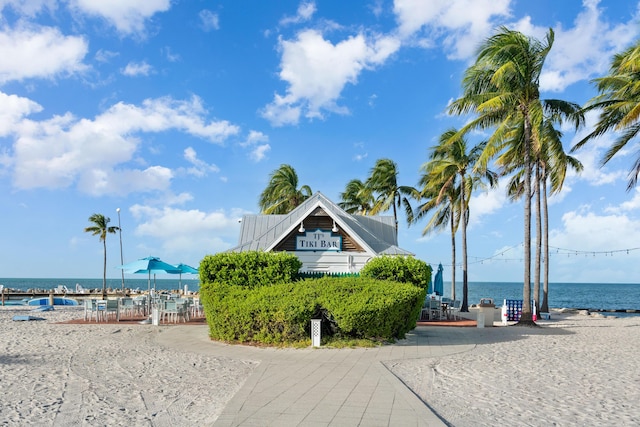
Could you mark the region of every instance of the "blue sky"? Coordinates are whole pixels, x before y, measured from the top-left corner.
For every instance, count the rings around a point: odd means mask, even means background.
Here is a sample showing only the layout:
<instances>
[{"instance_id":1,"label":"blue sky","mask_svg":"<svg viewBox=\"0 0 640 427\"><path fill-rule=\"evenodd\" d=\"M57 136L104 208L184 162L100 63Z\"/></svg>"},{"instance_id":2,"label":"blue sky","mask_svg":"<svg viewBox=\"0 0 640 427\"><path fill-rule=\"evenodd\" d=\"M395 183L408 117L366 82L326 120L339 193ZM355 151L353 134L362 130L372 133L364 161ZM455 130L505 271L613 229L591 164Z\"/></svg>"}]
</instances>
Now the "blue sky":
<instances>
[{"instance_id":1,"label":"blue sky","mask_svg":"<svg viewBox=\"0 0 640 427\"><path fill-rule=\"evenodd\" d=\"M638 39L640 1L408 0L348 2L330 1L190 1L0 0L0 277L101 278L103 248L97 237L83 232L92 213L105 214L117 227L120 207L124 260L129 262L149 255L197 266L204 255L226 250L237 243L241 215L258 212L257 200L271 172L284 163L294 166L301 182L337 201L348 180L366 178L376 159L391 158L398 164L400 184L417 185L420 168L439 135L451 127L460 127L465 119L444 114L448 103L459 96L461 78L479 43L502 24L541 39L553 27L556 38L541 80L542 97L584 103L596 93L590 80L606 73L612 56ZM640 224L640 190L626 191L627 174L639 146L630 147L602 169L598 161L615 136L607 135L575 154L584 165L583 174L568 176L563 193L552 198L550 208L551 282L640 282ZM510 203L500 188L473 196L469 231L469 280L474 281L522 281L523 210L521 203ZM402 217L399 244L433 265L445 264L445 280L451 279L449 233L422 236L424 222L408 227ZM118 235L108 235L108 277L119 277L120 253ZM567 150L592 127L597 117L589 115L587 127L576 135L566 128L564 142Z\"/></svg>"}]
</instances>

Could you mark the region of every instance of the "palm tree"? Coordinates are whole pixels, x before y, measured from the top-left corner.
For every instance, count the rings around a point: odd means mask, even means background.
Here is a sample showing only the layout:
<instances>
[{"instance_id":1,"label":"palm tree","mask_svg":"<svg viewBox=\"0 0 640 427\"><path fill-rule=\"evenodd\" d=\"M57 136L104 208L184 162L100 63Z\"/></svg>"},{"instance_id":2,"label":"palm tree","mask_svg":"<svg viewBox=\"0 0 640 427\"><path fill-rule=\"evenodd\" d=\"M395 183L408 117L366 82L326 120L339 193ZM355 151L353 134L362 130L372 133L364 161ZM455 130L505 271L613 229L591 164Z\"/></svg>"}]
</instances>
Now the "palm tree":
<instances>
[{"instance_id":1,"label":"palm tree","mask_svg":"<svg viewBox=\"0 0 640 427\"><path fill-rule=\"evenodd\" d=\"M107 226L111 219L101 214L95 213L89 217L89 221L95 225L87 227L83 230L86 232L92 233L93 236L98 235L100 240L103 244L104 257L103 276L103 282L102 293L104 297L106 294L106 270L107 260L106 239L107 233L115 234L120 228L116 226Z\"/></svg>"},{"instance_id":2,"label":"palm tree","mask_svg":"<svg viewBox=\"0 0 640 427\"><path fill-rule=\"evenodd\" d=\"M420 199L427 201L416 207L415 212L414 223L421 219L429 213L435 210L422 232L423 236L430 233L444 229L448 226L450 231L452 256L451 271L451 299L456 300L456 246L455 237L459 224L460 218L457 201L459 200L459 188L443 185L442 178L433 171L435 164L431 162L422 165L421 170L423 172L419 182L422 189L420 193Z\"/></svg>"},{"instance_id":3,"label":"palm tree","mask_svg":"<svg viewBox=\"0 0 640 427\"><path fill-rule=\"evenodd\" d=\"M467 257L467 236L466 229L468 222L469 203L471 192L485 181L493 187L498 179L496 174L484 168L477 168L477 162L486 145L486 141L468 149L466 139L455 129L449 129L440 136L439 143L434 149L431 155L431 161L423 166L422 170L428 171L427 177L423 177L422 182L430 176L434 179L433 184L440 185L440 194L454 194L458 196L453 205L457 204L457 208L453 208L458 212L461 231L462 270L463 278L463 295L461 309L464 312L468 311L468 280Z\"/></svg>"},{"instance_id":4,"label":"palm tree","mask_svg":"<svg viewBox=\"0 0 640 427\"><path fill-rule=\"evenodd\" d=\"M553 44L554 38L554 31L550 28L544 42L526 36L519 32L502 27L497 33L489 38L480 46L476 62L466 70L463 80L463 96L451 104L448 109L451 114L464 114L471 113L478 115L459 131L464 133L471 129L495 128L480 160L480 165L485 165L497 154L512 142L511 133L515 125L523 124L523 135L522 160L524 167L523 183L524 225L524 251L523 308L520 324L532 324L531 297L531 203L532 151L539 142L541 125L545 113L574 121L577 129L579 123L572 113L576 105L560 100L540 100L539 80L545 60Z\"/></svg>"},{"instance_id":5,"label":"palm tree","mask_svg":"<svg viewBox=\"0 0 640 427\"><path fill-rule=\"evenodd\" d=\"M534 286L533 295L539 312L548 312L548 279L549 275L548 216L548 200L547 187L551 184L551 194L561 191L568 168L572 168L578 172L582 170L582 164L576 159L566 154L562 144L562 133L553 127L553 118L545 118L539 133L541 138L532 154L535 172L534 189L536 209L536 253L534 273ZM524 183L522 179L524 172L522 157L524 134L522 124L513 128L512 135L512 141L508 148L495 162L501 167L501 175L513 174L507 189L510 200L516 200L522 197L524 192ZM540 307L540 290L541 258L544 258L544 278L543 303ZM579 109L575 106L575 113L581 121Z\"/></svg>"},{"instance_id":6,"label":"palm tree","mask_svg":"<svg viewBox=\"0 0 640 427\"><path fill-rule=\"evenodd\" d=\"M585 107L585 111L600 110L599 120L594 130L572 148L572 152L581 147L588 141L612 130L620 134L610 149L606 152L601 161L602 166L609 161L633 139L640 133L640 39L635 44L621 53L614 55L610 68L609 75L594 80L600 94L588 101ZM629 174L627 189L628 192L636 186L640 172L640 155L634 162Z\"/></svg>"},{"instance_id":7,"label":"palm tree","mask_svg":"<svg viewBox=\"0 0 640 427\"><path fill-rule=\"evenodd\" d=\"M551 121L545 121L545 127L543 131L542 145L538 159L538 165L541 171L542 197L542 207L544 227L544 253L545 267L543 279L543 293L542 304L540 308L540 312L549 312L548 301L549 257L549 251L548 236L549 232L548 221L548 201L547 188L549 183L551 194L559 193L562 189L566 176L567 172L570 168L577 172L581 172L583 168L582 163L578 160L565 152L562 143L562 133L554 128Z\"/></svg>"},{"instance_id":8,"label":"palm tree","mask_svg":"<svg viewBox=\"0 0 640 427\"><path fill-rule=\"evenodd\" d=\"M396 238L398 234L398 221L397 208L404 207L408 223L411 223L413 219L413 211L407 196L417 199L420 193L414 188L409 186L399 186L397 180L398 172L396 163L389 159L378 159L370 172L370 176L364 184L375 197L375 201L370 213L372 215L387 211L392 207L395 224Z\"/></svg>"},{"instance_id":9,"label":"palm tree","mask_svg":"<svg viewBox=\"0 0 640 427\"><path fill-rule=\"evenodd\" d=\"M259 201L259 205L263 214L285 214L291 211L312 195L312 190L307 184L298 189L298 177L293 167L283 163L279 168L271 173L269 183L265 189L261 194Z\"/></svg>"},{"instance_id":10,"label":"palm tree","mask_svg":"<svg viewBox=\"0 0 640 427\"><path fill-rule=\"evenodd\" d=\"M353 214L367 215L371 211L374 201L372 193L360 179L353 179L347 183L345 190L340 196L342 201L337 204L348 213Z\"/></svg>"}]
</instances>

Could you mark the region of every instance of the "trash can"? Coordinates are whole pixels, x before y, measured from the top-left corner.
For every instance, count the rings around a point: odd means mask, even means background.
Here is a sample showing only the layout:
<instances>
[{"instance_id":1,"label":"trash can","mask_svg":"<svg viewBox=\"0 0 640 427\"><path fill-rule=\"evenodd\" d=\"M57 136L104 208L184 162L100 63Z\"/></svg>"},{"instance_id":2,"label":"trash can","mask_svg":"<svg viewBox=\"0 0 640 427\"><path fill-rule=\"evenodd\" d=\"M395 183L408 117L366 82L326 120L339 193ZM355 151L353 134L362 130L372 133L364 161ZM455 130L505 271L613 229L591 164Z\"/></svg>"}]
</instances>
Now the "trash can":
<instances>
[{"instance_id":1,"label":"trash can","mask_svg":"<svg viewBox=\"0 0 640 427\"><path fill-rule=\"evenodd\" d=\"M478 314L477 321L478 327L493 327L494 318L495 306L493 299L489 298L482 298L478 306Z\"/></svg>"}]
</instances>

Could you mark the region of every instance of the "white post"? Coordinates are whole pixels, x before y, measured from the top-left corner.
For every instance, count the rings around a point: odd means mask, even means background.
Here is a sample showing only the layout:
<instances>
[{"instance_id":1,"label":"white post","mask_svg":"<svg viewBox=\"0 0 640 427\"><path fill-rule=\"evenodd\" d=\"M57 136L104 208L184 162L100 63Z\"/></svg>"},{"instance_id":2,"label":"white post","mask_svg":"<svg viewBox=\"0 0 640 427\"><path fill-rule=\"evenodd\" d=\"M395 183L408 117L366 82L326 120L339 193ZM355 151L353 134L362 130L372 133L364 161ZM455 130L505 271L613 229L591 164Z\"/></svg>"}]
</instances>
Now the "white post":
<instances>
[{"instance_id":1,"label":"white post","mask_svg":"<svg viewBox=\"0 0 640 427\"><path fill-rule=\"evenodd\" d=\"M312 346L315 347L320 347L321 343L321 319L312 319L311 322L311 334Z\"/></svg>"},{"instance_id":2,"label":"white post","mask_svg":"<svg viewBox=\"0 0 640 427\"><path fill-rule=\"evenodd\" d=\"M156 304L154 304L152 310L152 324L155 326L159 326L160 314L159 309Z\"/></svg>"},{"instance_id":3,"label":"white post","mask_svg":"<svg viewBox=\"0 0 640 427\"><path fill-rule=\"evenodd\" d=\"M504 299L501 315L502 325L506 326L507 324L508 319L508 315L506 299Z\"/></svg>"},{"instance_id":4,"label":"white post","mask_svg":"<svg viewBox=\"0 0 640 427\"><path fill-rule=\"evenodd\" d=\"M481 310L483 309L479 309L477 313L477 328L484 328L485 326L485 313Z\"/></svg>"},{"instance_id":5,"label":"white post","mask_svg":"<svg viewBox=\"0 0 640 427\"><path fill-rule=\"evenodd\" d=\"M123 258L122 235L121 225L120 218L120 208L116 209L118 216L118 227L119 231L120 247L120 251L121 265L124 265ZM125 288L124 269L121 269L122 281L122 291L124 292Z\"/></svg>"}]
</instances>

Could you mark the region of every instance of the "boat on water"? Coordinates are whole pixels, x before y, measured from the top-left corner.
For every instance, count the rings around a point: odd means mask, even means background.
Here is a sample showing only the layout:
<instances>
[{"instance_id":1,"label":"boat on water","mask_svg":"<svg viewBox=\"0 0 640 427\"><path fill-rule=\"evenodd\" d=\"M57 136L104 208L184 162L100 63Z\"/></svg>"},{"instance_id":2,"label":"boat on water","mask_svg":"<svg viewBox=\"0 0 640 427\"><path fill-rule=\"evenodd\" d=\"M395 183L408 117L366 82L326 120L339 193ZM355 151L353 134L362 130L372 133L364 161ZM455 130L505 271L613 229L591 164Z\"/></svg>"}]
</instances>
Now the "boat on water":
<instances>
[{"instance_id":1,"label":"boat on water","mask_svg":"<svg viewBox=\"0 0 640 427\"><path fill-rule=\"evenodd\" d=\"M75 306L79 305L78 301L74 299L65 297L41 297L39 298L34 298L27 301L27 305L32 306L47 306L51 305L51 300L53 300L53 305Z\"/></svg>"}]
</instances>

